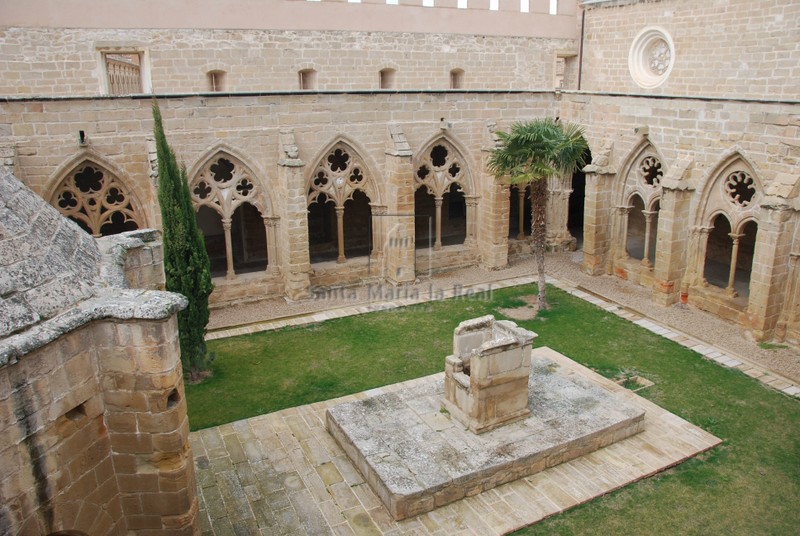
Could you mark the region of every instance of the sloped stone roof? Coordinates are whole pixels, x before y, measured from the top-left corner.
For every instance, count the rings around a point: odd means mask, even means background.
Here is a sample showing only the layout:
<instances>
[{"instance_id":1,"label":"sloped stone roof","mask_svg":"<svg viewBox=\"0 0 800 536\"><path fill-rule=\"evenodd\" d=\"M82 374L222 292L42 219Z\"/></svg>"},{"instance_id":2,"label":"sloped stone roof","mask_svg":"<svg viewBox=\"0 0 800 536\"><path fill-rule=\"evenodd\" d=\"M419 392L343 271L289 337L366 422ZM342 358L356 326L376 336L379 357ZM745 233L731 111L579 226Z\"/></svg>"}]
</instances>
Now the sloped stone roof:
<instances>
[{"instance_id":1,"label":"sloped stone roof","mask_svg":"<svg viewBox=\"0 0 800 536\"><path fill-rule=\"evenodd\" d=\"M124 275L124 263L127 250L157 239L158 231L141 230L96 240L26 187L8 171L0 170L0 367L13 363L26 354L92 321L112 318L122 320L167 318L185 307L188 303L185 297L171 292L127 288Z\"/></svg>"},{"instance_id":2,"label":"sloped stone roof","mask_svg":"<svg viewBox=\"0 0 800 536\"><path fill-rule=\"evenodd\" d=\"M8 336L55 316L94 294L93 282L98 276L98 265L101 255L95 240L26 187L9 172L0 170L0 338Z\"/></svg>"}]
</instances>

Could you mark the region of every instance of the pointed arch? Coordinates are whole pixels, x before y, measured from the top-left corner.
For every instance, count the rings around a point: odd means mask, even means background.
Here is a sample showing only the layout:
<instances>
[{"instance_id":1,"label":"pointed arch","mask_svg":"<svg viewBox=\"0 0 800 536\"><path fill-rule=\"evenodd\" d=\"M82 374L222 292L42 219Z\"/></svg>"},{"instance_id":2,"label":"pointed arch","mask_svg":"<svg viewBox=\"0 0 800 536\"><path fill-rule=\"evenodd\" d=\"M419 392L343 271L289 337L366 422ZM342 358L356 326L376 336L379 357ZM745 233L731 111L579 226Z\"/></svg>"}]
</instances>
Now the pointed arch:
<instances>
[{"instance_id":1,"label":"pointed arch","mask_svg":"<svg viewBox=\"0 0 800 536\"><path fill-rule=\"evenodd\" d=\"M380 224L373 209L381 207L381 192L378 181L377 167L363 147L346 135L338 135L318 152L306 180L306 196L309 209L309 234L309 248L314 262L326 260L326 255L336 254L337 263L347 262L346 254L357 255L364 251L370 252L374 255L380 255L379 241L372 242L373 229L379 229Z\"/></svg>"},{"instance_id":2,"label":"pointed arch","mask_svg":"<svg viewBox=\"0 0 800 536\"><path fill-rule=\"evenodd\" d=\"M256 207L263 217L272 217L275 213L273 203L266 187L267 175L254 165L245 154L225 143L217 143L206 150L196 161L187 174L190 186L190 191L195 209L202 205L210 206L217 205L215 209L225 217L230 218L238 206L246 202ZM217 166L213 171L211 167L219 164L220 160L225 160L234 166L227 171L218 169L226 177L217 177ZM227 178L228 172L232 177Z\"/></svg>"},{"instance_id":3,"label":"pointed arch","mask_svg":"<svg viewBox=\"0 0 800 536\"><path fill-rule=\"evenodd\" d=\"M60 165L48 181L49 202L65 216L74 221L86 231L96 237L147 227L147 221L135 188L131 188L124 172L112 162L90 149L84 149Z\"/></svg>"},{"instance_id":4,"label":"pointed arch","mask_svg":"<svg viewBox=\"0 0 800 536\"><path fill-rule=\"evenodd\" d=\"M188 176L190 193L198 221L202 230L215 275L222 271L220 265L224 259L226 279L235 279L238 273L255 270L269 270L276 265L277 255L275 246L277 238L276 232L277 218L273 217L274 207L266 188L266 175L262 173L240 152L224 143L219 143L208 149L196 162ZM220 216L219 221L205 210L209 209Z\"/></svg>"},{"instance_id":5,"label":"pointed arch","mask_svg":"<svg viewBox=\"0 0 800 536\"><path fill-rule=\"evenodd\" d=\"M747 157L739 147L734 147L727 151L704 178L700 193L700 202L695 218L695 225L700 226L708 226L717 213L721 211L726 213L734 229L746 219L755 217L757 207L763 196L763 186L762 175L751 159ZM742 182L732 175L743 171L752 182L745 180L752 188L744 186L745 190L752 190L752 197L746 200L740 196L739 200L735 200L735 183ZM731 179L730 183L726 186L727 179Z\"/></svg>"},{"instance_id":6,"label":"pointed arch","mask_svg":"<svg viewBox=\"0 0 800 536\"><path fill-rule=\"evenodd\" d=\"M435 221L434 239L434 250L442 249L443 241L443 234L456 236L457 238L444 241L453 244L461 243L470 244L474 243L476 232L476 214L477 198L470 165L466 157L468 153L458 141L445 132L433 136L423 147L413 160L413 165L416 191L422 188L434 199L434 213L420 213L419 195L415 195L415 215L433 217ZM444 206L445 195L448 199L448 205Z\"/></svg>"},{"instance_id":7,"label":"pointed arch","mask_svg":"<svg viewBox=\"0 0 800 536\"><path fill-rule=\"evenodd\" d=\"M416 154L413 160L413 165L415 172L416 188L426 186L429 192L436 197L440 197L449 190L450 184L457 183L466 196L475 195L475 188L471 165L466 157L469 153L463 144L447 132L436 134L429 139ZM437 146L443 147L447 153L432 154ZM420 177L420 172L423 167L428 168L428 173L422 172L425 177ZM445 156L443 165L438 165L441 156ZM451 169L453 164L458 165L458 170Z\"/></svg>"},{"instance_id":8,"label":"pointed arch","mask_svg":"<svg viewBox=\"0 0 800 536\"><path fill-rule=\"evenodd\" d=\"M763 198L763 184L757 169L738 147L734 147L724 154L706 177L702 186L700 199L695 221L698 232L698 246L699 254L695 264L697 273L702 275L701 282L705 285L710 284L722 290L729 299L748 295L753 256L756 246L759 223L758 219L760 203Z\"/></svg>"},{"instance_id":9,"label":"pointed arch","mask_svg":"<svg viewBox=\"0 0 800 536\"><path fill-rule=\"evenodd\" d=\"M642 273L653 269L656 260L655 247L657 241L660 201L662 194L661 180L668 174L663 157L658 149L647 136L642 136L628 154L617 177L613 194L618 204L614 236L615 246L619 254L613 261L624 269L625 277L634 273L639 274L638 280L650 281L650 277L642 278ZM636 264L629 263L629 259L637 260Z\"/></svg>"},{"instance_id":10,"label":"pointed arch","mask_svg":"<svg viewBox=\"0 0 800 536\"><path fill-rule=\"evenodd\" d=\"M309 168L310 172L306 178L307 203L312 204L322 192L337 206L343 206L346 201L352 198L353 193L357 190L363 191L369 199L371 204L378 205L382 203L382 197L377 178L377 166L362 146L348 136L340 134L327 144L317 153L312 161L314 165Z\"/></svg>"},{"instance_id":11,"label":"pointed arch","mask_svg":"<svg viewBox=\"0 0 800 536\"><path fill-rule=\"evenodd\" d=\"M617 194L617 199L629 198L633 192L637 192L642 199L646 207L651 207L656 199L661 197L661 181L667 174L667 166L661 153L648 137L642 137L629 153L623 164L619 178Z\"/></svg>"}]
</instances>

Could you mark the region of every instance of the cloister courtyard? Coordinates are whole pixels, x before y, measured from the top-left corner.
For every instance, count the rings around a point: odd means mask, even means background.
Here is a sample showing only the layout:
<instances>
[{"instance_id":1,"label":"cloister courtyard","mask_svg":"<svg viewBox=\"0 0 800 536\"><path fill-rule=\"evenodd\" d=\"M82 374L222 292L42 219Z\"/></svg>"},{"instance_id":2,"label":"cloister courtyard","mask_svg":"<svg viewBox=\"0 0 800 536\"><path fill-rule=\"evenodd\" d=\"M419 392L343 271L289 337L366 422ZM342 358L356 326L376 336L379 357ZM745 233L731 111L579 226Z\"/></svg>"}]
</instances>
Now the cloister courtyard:
<instances>
[{"instance_id":1,"label":"cloister courtyard","mask_svg":"<svg viewBox=\"0 0 800 536\"><path fill-rule=\"evenodd\" d=\"M800 423L796 366L798 349L782 345L760 345L743 337L735 325L690 307L655 308L640 287L613 277L589 277L579 271L579 253L548 254L553 310L531 316L533 261L522 261L497 274L468 269L436 275L390 300L367 287L322 296L311 302L258 304L214 311L209 338L218 358L213 368L219 376L187 389L204 534L350 534L500 534L516 530L515 534L589 533L642 534L686 533L791 534L799 521L791 505L798 481L795 431ZM512 319L539 334L536 344L549 346L616 381L638 375L654 383L643 389L635 382L626 385L651 403L650 413L668 410L722 440L705 444L710 450L660 473L659 456L667 457L672 447L636 437L586 457L404 521L394 522L364 479L324 429L324 410L355 396L413 388L417 378L441 372L455 324L486 313ZM592 499L647 474L651 477L601 498ZM529 527L521 528L557 513L561 514ZM688 442L704 440L692 435Z\"/></svg>"}]
</instances>

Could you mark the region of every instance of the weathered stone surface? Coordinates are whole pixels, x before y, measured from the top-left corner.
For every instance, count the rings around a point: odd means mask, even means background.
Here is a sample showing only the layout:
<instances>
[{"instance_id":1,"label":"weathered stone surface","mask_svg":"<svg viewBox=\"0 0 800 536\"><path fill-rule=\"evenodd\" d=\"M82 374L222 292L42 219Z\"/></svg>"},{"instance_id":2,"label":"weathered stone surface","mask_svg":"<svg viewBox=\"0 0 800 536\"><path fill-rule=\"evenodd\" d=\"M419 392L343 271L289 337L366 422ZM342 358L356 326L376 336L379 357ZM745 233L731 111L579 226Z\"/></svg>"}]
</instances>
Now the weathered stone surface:
<instances>
[{"instance_id":1,"label":"weathered stone surface","mask_svg":"<svg viewBox=\"0 0 800 536\"><path fill-rule=\"evenodd\" d=\"M4 534L49 534L63 529L87 534L122 535L131 531L157 535L198 533L196 492L182 379L175 314L186 305L186 299L178 294L157 291L163 283L163 270L157 231L145 230L106 238L103 257L94 239L21 184L6 170L0 170L0 313L0 447L4 479L3 496L15 508L12 516L1 515ZM43 503L37 488L47 488L47 503ZM145 289L130 288L130 282L144 282Z\"/></svg>"},{"instance_id":2,"label":"weathered stone surface","mask_svg":"<svg viewBox=\"0 0 800 536\"><path fill-rule=\"evenodd\" d=\"M595 450L643 430L644 411L617 398L605 389L610 381L595 374L581 376L571 371L564 374L556 362L566 358L544 347L533 352L528 394L529 417L477 436L459 423L447 428L435 424L444 388L442 380L431 380L407 391L378 395L332 407L327 411L327 428L363 475L396 520L411 517L474 493L514 480Z\"/></svg>"}]
</instances>

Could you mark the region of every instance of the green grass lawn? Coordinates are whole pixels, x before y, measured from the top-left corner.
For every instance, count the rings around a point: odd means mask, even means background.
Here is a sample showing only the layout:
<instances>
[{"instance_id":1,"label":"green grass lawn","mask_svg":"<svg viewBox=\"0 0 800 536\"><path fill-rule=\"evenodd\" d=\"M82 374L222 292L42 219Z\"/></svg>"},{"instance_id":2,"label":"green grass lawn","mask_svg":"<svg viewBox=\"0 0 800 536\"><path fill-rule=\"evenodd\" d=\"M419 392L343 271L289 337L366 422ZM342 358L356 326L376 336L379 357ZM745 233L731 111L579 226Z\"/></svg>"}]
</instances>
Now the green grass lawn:
<instances>
[{"instance_id":1,"label":"green grass lawn","mask_svg":"<svg viewBox=\"0 0 800 536\"><path fill-rule=\"evenodd\" d=\"M639 394L725 440L721 446L678 467L520 531L518 535L551 534L800 534L800 402L768 389L743 374L706 361L693 352L554 288L547 293L553 307L532 321L517 323L540 334L533 344L550 347L610 377L622 370L633 371L656 383ZM461 320L491 313L501 319L496 309L524 304L518 297L536 292L534 286L495 291L492 300L450 300L329 321L321 324L211 342L209 346L218 356L213 366L214 377L202 384L185 387L192 429L198 429L302 404L314 402L441 371L445 357L452 349L452 331Z\"/></svg>"}]
</instances>

